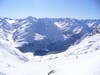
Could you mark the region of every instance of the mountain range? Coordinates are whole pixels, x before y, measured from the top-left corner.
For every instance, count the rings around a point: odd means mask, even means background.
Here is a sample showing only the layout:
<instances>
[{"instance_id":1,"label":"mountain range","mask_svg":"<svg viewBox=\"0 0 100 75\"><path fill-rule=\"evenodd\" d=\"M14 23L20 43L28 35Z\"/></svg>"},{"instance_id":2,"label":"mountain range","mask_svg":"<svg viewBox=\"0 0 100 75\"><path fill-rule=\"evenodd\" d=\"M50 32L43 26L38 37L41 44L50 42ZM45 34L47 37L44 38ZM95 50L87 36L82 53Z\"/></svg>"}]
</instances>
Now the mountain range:
<instances>
[{"instance_id":1,"label":"mountain range","mask_svg":"<svg viewBox=\"0 0 100 75\"><path fill-rule=\"evenodd\" d=\"M39 18L39 19L29 16L29 17L22 19L1 18L0 19L0 75L100 75L100 20L93 20L89 19L85 20L81 20L66 18Z\"/></svg>"},{"instance_id":2,"label":"mountain range","mask_svg":"<svg viewBox=\"0 0 100 75\"><path fill-rule=\"evenodd\" d=\"M100 19L96 20L89 19L85 20L72 19L68 18L38 18L38 19L31 16L28 17L23 19L18 19L4 18L0 18L0 38L1 38L10 42L13 46L17 48L22 52L32 52L37 55L44 55L50 53L55 53L62 52L69 48L69 47L77 42L78 43L88 35L93 32L98 27L100 27Z\"/></svg>"}]
</instances>

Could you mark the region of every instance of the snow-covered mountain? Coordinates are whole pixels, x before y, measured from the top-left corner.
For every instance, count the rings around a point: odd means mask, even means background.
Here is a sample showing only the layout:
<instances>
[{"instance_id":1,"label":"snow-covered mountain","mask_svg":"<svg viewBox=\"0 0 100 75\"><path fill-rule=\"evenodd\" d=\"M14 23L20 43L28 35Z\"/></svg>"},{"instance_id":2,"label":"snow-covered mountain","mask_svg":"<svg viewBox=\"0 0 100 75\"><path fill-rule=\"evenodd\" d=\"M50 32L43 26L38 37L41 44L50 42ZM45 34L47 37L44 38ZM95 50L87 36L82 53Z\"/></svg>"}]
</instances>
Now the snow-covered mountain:
<instances>
[{"instance_id":1,"label":"snow-covered mountain","mask_svg":"<svg viewBox=\"0 0 100 75\"><path fill-rule=\"evenodd\" d=\"M44 18L38 19L31 17L27 17L29 18L21 19L16 19L4 18L0 18L0 75L100 75L100 20L89 20L91 19L85 20L81 20L65 18L60 18L56 19L50 18ZM45 54L49 54L51 55L39 56L34 56L33 54L33 51L37 51L38 52L34 54L41 55L42 53ZM17 47L23 52L32 52L32 53L21 53L18 49L14 48ZM57 52L61 51L65 51L64 52L56 54L51 54L54 53Z\"/></svg>"},{"instance_id":2,"label":"snow-covered mountain","mask_svg":"<svg viewBox=\"0 0 100 75\"><path fill-rule=\"evenodd\" d=\"M0 75L100 75L100 35L98 30L96 31L83 39L79 44L75 44L69 47L67 51L58 54L54 54L43 56L34 56L30 53L25 53L27 54L22 53L17 49L14 48L8 41L1 39L0 40ZM96 29L98 29L97 27Z\"/></svg>"},{"instance_id":3,"label":"snow-covered mountain","mask_svg":"<svg viewBox=\"0 0 100 75\"><path fill-rule=\"evenodd\" d=\"M64 51L73 44L77 42L79 42L89 34L98 27L100 26L100 20L93 20L89 19L85 20L81 20L66 18L40 18L38 19L30 16L24 19L18 19L4 18L0 18L0 37L5 40L9 41L15 47L19 49L23 52L34 52L37 54L41 52L45 54L49 52L50 51L52 53Z\"/></svg>"}]
</instances>

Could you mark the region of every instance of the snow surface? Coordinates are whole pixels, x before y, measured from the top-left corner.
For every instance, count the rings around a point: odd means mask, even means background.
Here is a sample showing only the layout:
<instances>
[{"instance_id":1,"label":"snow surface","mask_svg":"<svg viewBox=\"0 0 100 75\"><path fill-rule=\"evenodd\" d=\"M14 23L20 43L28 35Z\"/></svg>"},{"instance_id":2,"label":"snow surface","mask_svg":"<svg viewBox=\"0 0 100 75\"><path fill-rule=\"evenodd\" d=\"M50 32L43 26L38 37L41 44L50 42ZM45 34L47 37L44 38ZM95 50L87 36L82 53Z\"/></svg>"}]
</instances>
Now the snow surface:
<instances>
[{"instance_id":1,"label":"snow surface","mask_svg":"<svg viewBox=\"0 0 100 75\"><path fill-rule=\"evenodd\" d=\"M96 35L86 37L84 40L82 40L80 44L75 45L71 47L66 51L62 53L57 54L53 54L44 56L34 56L30 53L23 54L8 43L5 41L1 39L0 40L0 74L2 75L6 74L7 75L100 75L100 34L94 34ZM26 62L26 58L30 59ZM22 56L22 59L19 58L19 56Z\"/></svg>"},{"instance_id":2,"label":"snow surface","mask_svg":"<svg viewBox=\"0 0 100 75\"><path fill-rule=\"evenodd\" d=\"M20 19L16 21L12 19L0 19L0 75L100 75L100 34L96 34L96 32L100 32L100 20L86 20L86 22L82 20L70 19L38 19L31 17L29 17L25 19ZM96 27L94 26L99 26L96 30L94 34L86 37L87 36L83 37L86 39L81 39L79 44L72 45L67 51L57 54L53 54L42 56L34 56L33 53L21 53L18 49L14 48L22 45L24 44L31 43L32 43L37 40L38 41L42 42L42 40L48 40L47 43L52 42L64 41L68 39L71 35L78 34L85 32L86 34L84 35L88 35L87 34L90 29Z\"/></svg>"},{"instance_id":3,"label":"snow surface","mask_svg":"<svg viewBox=\"0 0 100 75\"><path fill-rule=\"evenodd\" d=\"M89 36L79 43L78 46L74 46L70 47L68 51L70 51L71 54L82 54L86 53L84 54L89 53L93 51L100 50L100 34L95 34L97 35ZM70 49L71 47L71 51ZM80 47L81 47L81 48L80 49Z\"/></svg>"},{"instance_id":4,"label":"snow surface","mask_svg":"<svg viewBox=\"0 0 100 75\"><path fill-rule=\"evenodd\" d=\"M76 27L73 31L73 33L77 34L81 32L82 28L83 27Z\"/></svg>"},{"instance_id":5,"label":"snow surface","mask_svg":"<svg viewBox=\"0 0 100 75\"><path fill-rule=\"evenodd\" d=\"M17 21L13 20L7 20L8 23L11 24L15 23Z\"/></svg>"},{"instance_id":6,"label":"snow surface","mask_svg":"<svg viewBox=\"0 0 100 75\"><path fill-rule=\"evenodd\" d=\"M0 40L0 73L2 72L3 73L7 73L8 75L8 72L11 72L11 69L16 67L16 66L21 64L22 63L26 62L29 60L23 55L25 54L23 54L18 50L16 49L6 41L5 41L1 39ZM3 74L0 74L1 75Z\"/></svg>"},{"instance_id":7,"label":"snow surface","mask_svg":"<svg viewBox=\"0 0 100 75\"><path fill-rule=\"evenodd\" d=\"M34 40L42 40L46 37L42 35L40 35L42 34L35 33Z\"/></svg>"}]
</instances>

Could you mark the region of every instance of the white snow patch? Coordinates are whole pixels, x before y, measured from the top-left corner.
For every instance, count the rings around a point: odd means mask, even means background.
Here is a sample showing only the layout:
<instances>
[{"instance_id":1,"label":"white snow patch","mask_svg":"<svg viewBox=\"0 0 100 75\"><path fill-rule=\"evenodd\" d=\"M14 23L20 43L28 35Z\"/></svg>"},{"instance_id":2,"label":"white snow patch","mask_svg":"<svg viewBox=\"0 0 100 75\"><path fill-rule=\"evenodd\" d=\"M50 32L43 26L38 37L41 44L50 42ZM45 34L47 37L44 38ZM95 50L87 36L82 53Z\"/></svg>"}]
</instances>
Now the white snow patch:
<instances>
[{"instance_id":1,"label":"white snow patch","mask_svg":"<svg viewBox=\"0 0 100 75\"><path fill-rule=\"evenodd\" d=\"M9 20L9 19L6 21L10 24L12 24L16 22L15 20Z\"/></svg>"},{"instance_id":2,"label":"white snow patch","mask_svg":"<svg viewBox=\"0 0 100 75\"><path fill-rule=\"evenodd\" d=\"M53 24L58 25L56 26L62 29L63 28L62 24L58 23L60 22L56 22Z\"/></svg>"},{"instance_id":3,"label":"white snow patch","mask_svg":"<svg viewBox=\"0 0 100 75\"><path fill-rule=\"evenodd\" d=\"M42 40L46 37L42 35L40 35L42 34L35 33L34 40Z\"/></svg>"},{"instance_id":4,"label":"white snow patch","mask_svg":"<svg viewBox=\"0 0 100 75\"><path fill-rule=\"evenodd\" d=\"M73 31L73 33L77 34L81 32L79 31L81 31L83 27L76 27Z\"/></svg>"},{"instance_id":5,"label":"white snow patch","mask_svg":"<svg viewBox=\"0 0 100 75\"><path fill-rule=\"evenodd\" d=\"M67 38L70 38L68 36L64 35L63 36L65 41Z\"/></svg>"}]
</instances>

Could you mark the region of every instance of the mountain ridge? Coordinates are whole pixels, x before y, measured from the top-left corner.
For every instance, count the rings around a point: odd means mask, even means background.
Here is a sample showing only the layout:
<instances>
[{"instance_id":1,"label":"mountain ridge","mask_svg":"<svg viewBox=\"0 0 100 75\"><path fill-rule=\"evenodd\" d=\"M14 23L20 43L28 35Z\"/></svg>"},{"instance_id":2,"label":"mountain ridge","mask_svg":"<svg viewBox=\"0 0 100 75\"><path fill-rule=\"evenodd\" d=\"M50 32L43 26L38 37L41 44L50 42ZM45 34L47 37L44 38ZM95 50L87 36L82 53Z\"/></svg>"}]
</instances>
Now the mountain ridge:
<instances>
[{"instance_id":1,"label":"mountain ridge","mask_svg":"<svg viewBox=\"0 0 100 75\"><path fill-rule=\"evenodd\" d=\"M61 52L66 50L69 46L73 44L78 40L82 38L83 36L88 35L93 32L94 28L100 26L100 22L99 18L98 20L90 20L92 19L85 20L81 20L66 18L40 18L38 19L31 16L28 17L23 19L12 19L6 18L0 19L1 20L0 23L0 29L2 34L0 36L5 39L10 40L10 42L18 48L23 52L31 52L43 50L44 51L54 51ZM9 39L9 35L13 37L11 37ZM6 26L6 27L3 26L7 25ZM7 36L8 38L8 39L6 38Z\"/></svg>"},{"instance_id":2,"label":"mountain ridge","mask_svg":"<svg viewBox=\"0 0 100 75\"><path fill-rule=\"evenodd\" d=\"M82 25L80 25L81 23L80 21L72 20L67 20L67 22L62 21L62 22L57 20L55 25L54 21L53 19L53 26L51 25L52 23L49 24L52 30L52 27L57 27L57 32L55 33L58 33L58 31L63 34L64 40L64 41L68 41L64 43L56 41L56 48L62 48L60 47L65 46L66 51L62 52L63 50L58 53L53 50L53 52L46 48L46 45L44 48L44 44L45 45L51 42L50 39L48 43L48 41L47 36L43 35L46 33L37 30L35 26L36 25L37 26L37 25L41 26L41 24L37 24L36 19L33 21L29 22L30 21L26 22L26 20L20 20L15 21L15 24L11 23L12 21L8 21L8 19L6 19L7 21L8 22L4 21L6 23L2 23L0 20L0 75L67 75L100 75L100 26L99 21L89 21L85 22L86 24L83 23L83 21L82 21ZM27 36L30 33L26 34L31 30L33 35L33 32L34 31L34 36L32 35L33 37L35 41L35 43L30 44L25 41L26 37L24 39L24 36ZM20 46L24 47L23 46L22 44L27 44L29 47L26 47L31 51L27 51L24 53L20 52L18 49L14 48ZM34 44L36 44L35 46L40 49L38 45L37 47L37 44L43 47L42 50L35 50L38 51L33 54L33 49L32 51L28 48L32 46L32 48ZM44 26L44 27L43 31L46 28L45 20L41 19L43 20L42 26ZM16 35L17 39L13 39L14 35ZM69 44L71 44L68 48L67 50L66 46ZM55 43L51 43L51 45L55 46ZM36 24L30 24L32 23L30 22L34 22L35 20L35 23ZM34 30L33 30L34 26L37 31ZM28 31L28 28L30 28L32 29ZM48 20L46 19L47 22L46 23L48 23ZM60 51L59 50L56 50L56 51ZM89 25L89 26L86 25L90 24ZM56 52L58 54L55 54ZM9 29L12 28L14 29ZM85 32L83 31L86 30ZM59 38L58 36L56 37ZM18 38L20 37L21 39ZM56 36L55 34L54 36ZM56 39L58 40L60 39ZM51 47L50 45L49 47ZM3 25L4 24L6 25ZM6 26L8 27L5 27ZM41 27L40 28L41 30ZM39 33L36 33L37 32ZM18 34L20 35L17 35ZM14 41L15 40L17 41Z\"/></svg>"}]
</instances>

